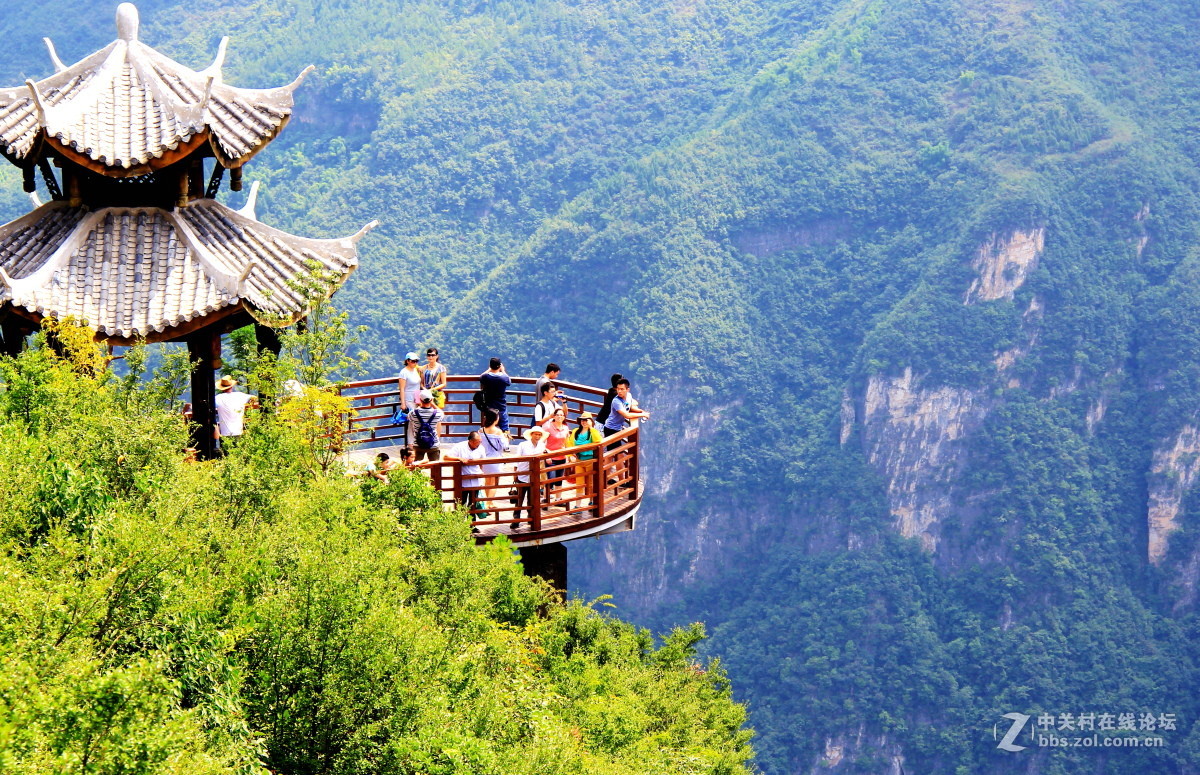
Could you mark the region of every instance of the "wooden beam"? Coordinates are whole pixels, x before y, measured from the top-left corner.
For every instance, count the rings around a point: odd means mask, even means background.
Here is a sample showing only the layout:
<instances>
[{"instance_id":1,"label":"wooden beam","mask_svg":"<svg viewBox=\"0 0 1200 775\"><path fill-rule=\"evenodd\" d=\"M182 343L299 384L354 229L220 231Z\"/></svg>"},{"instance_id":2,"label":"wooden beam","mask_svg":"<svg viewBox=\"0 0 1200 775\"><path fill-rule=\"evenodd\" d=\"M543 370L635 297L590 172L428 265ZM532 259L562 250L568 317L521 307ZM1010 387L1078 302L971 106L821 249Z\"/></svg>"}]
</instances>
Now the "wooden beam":
<instances>
[{"instance_id":1,"label":"wooden beam","mask_svg":"<svg viewBox=\"0 0 1200 775\"><path fill-rule=\"evenodd\" d=\"M566 597L568 581L568 551L563 542L524 547L519 550L525 575L541 578L549 582L562 597Z\"/></svg>"},{"instance_id":2,"label":"wooden beam","mask_svg":"<svg viewBox=\"0 0 1200 775\"><path fill-rule=\"evenodd\" d=\"M221 367L221 339L219 331L213 326L193 334L187 341L189 357L193 364L191 392L194 428L192 445L197 449L197 456L203 460L213 459L217 455L215 434L216 422L215 391L215 371Z\"/></svg>"}]
</instances>

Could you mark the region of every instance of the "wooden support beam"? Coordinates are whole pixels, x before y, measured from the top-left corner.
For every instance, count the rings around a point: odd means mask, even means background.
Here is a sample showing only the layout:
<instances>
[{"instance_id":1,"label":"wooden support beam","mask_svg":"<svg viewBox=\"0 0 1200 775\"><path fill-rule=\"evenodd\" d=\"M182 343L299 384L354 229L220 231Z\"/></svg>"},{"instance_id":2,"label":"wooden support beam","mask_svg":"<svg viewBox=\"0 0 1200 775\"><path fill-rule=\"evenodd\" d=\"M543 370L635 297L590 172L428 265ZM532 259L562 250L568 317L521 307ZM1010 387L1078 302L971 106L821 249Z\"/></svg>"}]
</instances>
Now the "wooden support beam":
<instances>
[{"instance_id":1,"label":"wooden support beam","mask_svg":"<svg viewBox=\"0 0 1200 775\"><path fill-rule=\"evenodd\" d=\"M191 393L194 426L192 443L200 460L208 460L216 457L216 442L215 371L221 367L221 341L219 331L213 326L195 333L187 339L189 357L193 364Z\"/></svg>"},{"instance_id":2,"label":"wooden support beam","mask_svg":"<svg viewBox=\"0 0 1200 775\"><path fill-rule=\"evenodd\" d=\"M28 321L7 315L0 323L0 336L2 340L0 344L0 353L15 357L24 349L26 336L32 331L33 327Z\"/></svg>"},{"instance_id":3,"label":"wooden support beam","mask_svg":"<svg viewBox=\"0 0 1200 775\"><path fill-rule=\"evenodd\" d=\"M548 581L564 598L567 592L568 576L568 551L563 542L524 547L519 550L525 575L539 577Z\"/></svg>"},{"instance_id":4,"label":"wooden support beam","mask_svg":"<svg viewBox=\"0 0 1200 775\"><path fill-rule=\"evenodd\" d=\"M261 324L256 322L254 328L256 340L260 349L268 351L279 357L282 347L280 337L277 329L267 326Z\"/></svg>"}]
</instances>

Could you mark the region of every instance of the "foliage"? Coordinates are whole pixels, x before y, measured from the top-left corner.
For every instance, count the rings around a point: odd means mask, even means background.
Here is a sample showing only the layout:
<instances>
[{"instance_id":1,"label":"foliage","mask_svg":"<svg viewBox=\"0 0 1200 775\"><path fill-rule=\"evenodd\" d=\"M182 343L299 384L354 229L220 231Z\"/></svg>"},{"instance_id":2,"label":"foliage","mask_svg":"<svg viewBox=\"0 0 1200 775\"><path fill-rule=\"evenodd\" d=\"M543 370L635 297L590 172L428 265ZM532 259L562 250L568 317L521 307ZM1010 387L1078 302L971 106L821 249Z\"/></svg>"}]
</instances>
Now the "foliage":
<instances>
[{"instance_id":1,"label":"foliage","mask_svg":"<svg viewBox=\"0 0 1200 775\"><path fill-rule=\"evenodd\" d=\"M1200 109L1197 4L1185 1L1082 0L1055 4L983 3L966 0L721 0L587 3L453 0L182 2L144 1L142 39L198 68L208 63L220 35L232 35L226 82L275 87L314 62L288 129L250 164L263 221L306 236L343 237L377 216L384 225L362 244L362 264L339 297L378 357L375 373L394 373L404 351L435 343L454 372L473 373L498 352L516 374L556 360L570 379L599 385L618 369L653 413L647 481L672 481L670 492L649 495L637 533L573 551L572 572L583 587L614 591L627 612L662 627L704 615L753 715L769 773L812 769L830 738L898 741L919 771L1009 771L988 734L999 712L1040 707L1062 712L1115 701L1189 712L1196 637L1185 569L1196 555L1195 497L1184 498L1168 567L1145 562L1146 513L1152 454L1200 419L1198 296ZM961 451L963 467L932 559L892 540L887 483L862 443L860 416L841 444L842 408L863 407L869 381L909 370L927 387L969 393L989 414ZM282 514L278 480L308 477L292 436L267 422L241 445L219 479L238 525ZM38 38L52 32L66 60L110 41L107 24L57 25L56 7L15 6L6 14L7 85L49 72ZM984 242L1044 227L1046 251L1014 297L964 304ZM1043 772L1164 772L1196 767L1200 726L1163 758L1123 751L1102 760L1060 751L1037 761ZM104 506L102 486L57 457L45 490L63 493L64 517L82 525ZM42 421L29 377L14 375L13 415ZM879 772L882 746L842 766ZM13 195L0 203L19 216L25 202ZM619 723L595 739L621 740Z\"/></svg>"},{"instance_id":2,"label":"foliage","mask_svg":"<svg viewBox=\"0 0 1200 775\"><path fill-rule=\"evenodd\" d=\"M695 658L697 635L672 636L657 650L650 635L577 603L554 603L543 583L526 577L507 542L475 548L464 514L446 511L419 473L396 472L390 484L360 482L312 464L305 454L304 421L290 421L290 409L260 416L220 462L186 463L184 421L155 385L171 376L132 381L84 368L91 359L66 360L46 346L0 361L0 497L6 505L0 527L0 761L3 772L192 773L634 773L743 773L749 752L743 714L719 665ZM311 414L307 395L296 400L297 412ZM311 387L314 402L327 394Z\"/></svg>"}]
</instances>

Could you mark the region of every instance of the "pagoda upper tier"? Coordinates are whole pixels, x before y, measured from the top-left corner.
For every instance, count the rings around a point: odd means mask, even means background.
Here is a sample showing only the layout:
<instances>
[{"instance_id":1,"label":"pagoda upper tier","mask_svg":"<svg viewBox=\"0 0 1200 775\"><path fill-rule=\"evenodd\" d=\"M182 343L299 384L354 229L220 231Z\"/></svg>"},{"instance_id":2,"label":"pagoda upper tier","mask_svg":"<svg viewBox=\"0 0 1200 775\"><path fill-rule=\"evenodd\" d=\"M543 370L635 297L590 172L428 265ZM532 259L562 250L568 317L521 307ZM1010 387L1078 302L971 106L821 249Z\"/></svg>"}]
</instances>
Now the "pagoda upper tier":
<instances>
[{"instance_id":1,"label":"pagoda upper tier","mask_svg":"<svg viewBox=\"0 0 1200 775\"><path fill-rule=\"evenodd\" d=\"M228 39L222 40L214 63L197 72L167 57L138 40L139 13L131 3L121 3L117 13L118 40L69 67L60 61L50 40L46 40L56 72L47 78L0 91L0 152L20 166L30 166L52 152L108 177L140 176L167 167L207 144L220 164L228 169L240 167L280 132L292 113L293 93L311 67L289 85L271 89L243 89L224 84L221 71Z\"/></svg>"}]
</instances>

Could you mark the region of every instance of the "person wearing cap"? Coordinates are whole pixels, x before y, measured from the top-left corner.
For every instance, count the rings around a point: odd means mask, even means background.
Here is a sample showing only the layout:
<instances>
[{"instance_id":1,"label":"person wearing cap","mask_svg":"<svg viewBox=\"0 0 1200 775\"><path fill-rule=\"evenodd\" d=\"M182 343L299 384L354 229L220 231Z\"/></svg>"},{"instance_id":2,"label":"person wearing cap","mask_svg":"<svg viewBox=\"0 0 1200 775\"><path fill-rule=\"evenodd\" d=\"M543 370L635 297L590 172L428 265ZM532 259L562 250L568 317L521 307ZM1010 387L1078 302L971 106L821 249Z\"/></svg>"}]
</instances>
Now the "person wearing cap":
<instances>
[{"instance_id":1,"label":"person wearing cap","mask_svg":"<svg viewBox=\"0 0 1200 775\"><path fill-rule=\"evenodd\" d=\"M420 404L409 412L409 430L412 437L411 447L415 452L417 462L427 459L433 462L439 461L441 457L439 427L445 413L434 404L431 390L421 389L419 393Z\"/></svg>"},{"instance_id":2,"label":"person wearing cap","mask_svg":"<svg viewBox=\"0 0 1200 775\"><path fill-rule=\"evenodd\" d=\"M445 389L447 385L448 368L440 362L440 356L437 348L429 347L426 353L427 363L419 368L422 378L422 388L432 392L434 404L440 409L444 409L446 402Z\"/></svg>"},{"instance_id":3,"label":"person wearing cap","mask_svg":"<svg viewBox=\"0 0 1200 775\"><path fill-rule=\"evenodd\" d=\"M258 407L257 399L251 395L234 389L238 384L237 380L228 375L223 375L217 385L218 393L215 399L215 405L217 418L216 437L219 449L221 439L240 437L244 432L244 414L247 407L252 409Z\"/></svg>"},{"instance_id":4,"label":"person wearing cap","mask_svg":"<svg viewBox=\"0 0 1200 775\"><path fill-rule=\"evenodd\" d=\"M525 460L518 460L515 465L517 495L516 493L514 519L521 519L522 507L529 503L531 486L529 471L529 462ZM515 451L518 458L538 456L546 451L544 444L547 434L546 430L539 426L533 426L525 431L524 436L525 440L518 445ZM514 523L514 529L518 529L518 524Z\"/></svg>"},{"instance_id":5,"label":"person wearing cap","mask_svg":"<svg viewBox=\"0 0 1200 775\"><path fill-rule=\"evenodd\" d=\"M418 353L409 351L405 356L404 367L401 371L398 378L398 388L400 403L400 413L406 415L419 405L419 392L421 388L421 376L418 367ZM410 425L406 432L405 442L407 446L412 446L412 429Z\"/></svg>"}]
</instances>

